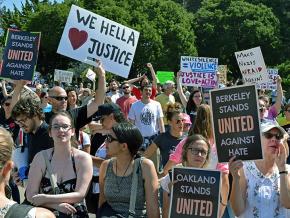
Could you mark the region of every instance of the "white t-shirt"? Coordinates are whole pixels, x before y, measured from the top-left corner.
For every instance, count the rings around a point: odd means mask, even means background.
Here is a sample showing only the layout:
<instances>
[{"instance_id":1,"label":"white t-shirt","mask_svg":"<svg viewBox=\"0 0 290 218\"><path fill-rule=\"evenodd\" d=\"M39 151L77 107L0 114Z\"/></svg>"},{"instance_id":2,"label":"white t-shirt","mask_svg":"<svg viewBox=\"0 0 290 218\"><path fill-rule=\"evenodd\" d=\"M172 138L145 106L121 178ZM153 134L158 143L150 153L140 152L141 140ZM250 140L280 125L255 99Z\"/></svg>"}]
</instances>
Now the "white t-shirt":
<instances>
[{"instance_id":1,"label":"white t-shirt","mask_svg":"<svg viewBox=\"0 0 290 218\"><path fill-rule=\"evenodd\" d=\"M123 96L120 92L117 91L116 93L112 93L111 91L107 93L106 92L106 96L109 96L114 104L115 102L116 104L117 99Z\"/></svg>"},{"instance_id":2,"label":"white t-shirt","mask_svg":"<svg viewBox=\"0 0 290 218\"><path fill-rule=\"evenodd\" d=\"M152 100L151 99L149 103L145 104L140 100L134 103L133 103L131 107L129 112L128 117L130 120L134 120L135 125L137 126L144 138L145 137L149 137L158 133L159 130L158 121L159 118L163 118L163 114L161 106L159 102Z\"/></svg>"}]
</instances>

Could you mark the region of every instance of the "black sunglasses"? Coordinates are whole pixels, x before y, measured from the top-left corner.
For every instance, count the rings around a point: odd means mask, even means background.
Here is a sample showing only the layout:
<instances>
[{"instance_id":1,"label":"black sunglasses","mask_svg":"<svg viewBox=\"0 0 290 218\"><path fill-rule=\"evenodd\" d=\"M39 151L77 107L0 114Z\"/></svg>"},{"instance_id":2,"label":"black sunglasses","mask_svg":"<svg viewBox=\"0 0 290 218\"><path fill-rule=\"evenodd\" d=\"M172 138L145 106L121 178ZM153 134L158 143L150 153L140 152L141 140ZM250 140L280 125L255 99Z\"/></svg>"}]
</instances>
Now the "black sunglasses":
<instances>
[{"instance_id":1,"label":"black sunglasses","mask_svg":"<svg viewBox=\"0 0 290 218\"><path fill-rule=\"evenodd\" d=\"M68 98L66 95L65 97L61 96L49 96L52 98L56 99L58 101L63 101L63 100L67 101L68 99Z\"/></svg>"},{"instance_id":2,"label":"black sunglasses","mask_svg":"<svg viewBox=\"0 0 290 218\"><path fill-rule=\"evenodd\" d=\"M114 142L112 141L117 141L119 140L110 135L107 135L105 141L109 143Z\"/></svg>"},{"instance_id":3,"label":"black sunglasses","mask_svg":"<svg viewBox=\"0 0 290 218\"><path fill-rule=\"evenodd\" d=\"M274 134L270 132L266 132L262 134L266 137L264 138L270 139L275 136L275 137L277 140L281 140L283 137L283 135L279 133L275 134Z\"/></svg>"}]
</instances>

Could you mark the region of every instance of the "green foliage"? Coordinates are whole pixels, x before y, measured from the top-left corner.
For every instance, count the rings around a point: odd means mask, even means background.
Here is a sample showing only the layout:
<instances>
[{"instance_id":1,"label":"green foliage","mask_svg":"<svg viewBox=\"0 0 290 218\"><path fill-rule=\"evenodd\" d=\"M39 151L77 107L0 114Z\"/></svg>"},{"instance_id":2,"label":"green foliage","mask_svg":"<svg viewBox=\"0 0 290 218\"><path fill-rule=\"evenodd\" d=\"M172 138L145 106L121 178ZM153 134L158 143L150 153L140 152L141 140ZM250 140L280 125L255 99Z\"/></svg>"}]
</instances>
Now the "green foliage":
<instances>
[{"instance_id":1,"label":"green foliage","mask_svg":"<svg viewBox=\"0 0 290 218\"><path fill-rule=\"evenodd\" d=\"M195 32L197 36L197 45L200 56L207 56L218 57L221 64L227 64L238 73L236 61L234 55L235 51L243 50L258 46L260 45L265 59L266 64L271 65L277 63L273 54L277 53L280 41L278 37L279 33L279 21L268 7L261 4L255 5L239 0L204 0L201 7L195 15Z\"/></svg>"}]
</instances>

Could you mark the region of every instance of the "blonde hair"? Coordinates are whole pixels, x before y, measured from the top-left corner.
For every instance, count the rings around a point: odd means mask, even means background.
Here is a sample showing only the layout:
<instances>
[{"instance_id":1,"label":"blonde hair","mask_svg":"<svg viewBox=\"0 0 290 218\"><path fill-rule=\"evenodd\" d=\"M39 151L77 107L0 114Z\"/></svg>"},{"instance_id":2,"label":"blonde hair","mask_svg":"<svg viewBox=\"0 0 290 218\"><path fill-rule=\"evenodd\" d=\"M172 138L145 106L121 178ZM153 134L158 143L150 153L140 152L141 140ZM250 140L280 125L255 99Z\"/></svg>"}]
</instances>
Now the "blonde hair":
<instances>
[{"instance_id":1,"label":"blonde hair","mask_svg":"<svg viewBox=\"0 0 290 218\"><path fill-rule=\"evenodd\" d=\"M1 170L2 168L6 163L7 161L11 160L13 146L14 144L11 134L5 129L1 127L0 128L0 166Z\"/></svg>"}]
</instances>

